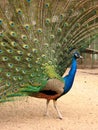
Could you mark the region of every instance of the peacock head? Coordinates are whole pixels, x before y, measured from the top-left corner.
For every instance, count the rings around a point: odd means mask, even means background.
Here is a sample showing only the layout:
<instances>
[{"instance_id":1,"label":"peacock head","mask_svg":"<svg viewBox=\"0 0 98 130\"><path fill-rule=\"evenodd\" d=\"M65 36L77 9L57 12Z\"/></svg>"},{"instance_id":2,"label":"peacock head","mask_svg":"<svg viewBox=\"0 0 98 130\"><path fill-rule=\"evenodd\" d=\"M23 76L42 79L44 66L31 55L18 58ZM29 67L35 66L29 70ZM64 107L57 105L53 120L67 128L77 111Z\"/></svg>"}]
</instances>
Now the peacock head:
<instances>
[{"instance_id":1,"label":"peacock head","mask_svg":"<svg viewBox=\"0 0 98 130\"><path fill-rule=\"evenodd\" d=\"M84 58L77 52L74 53L74 58L76 59L80 58Z\"/></svg>"}]
</instances>

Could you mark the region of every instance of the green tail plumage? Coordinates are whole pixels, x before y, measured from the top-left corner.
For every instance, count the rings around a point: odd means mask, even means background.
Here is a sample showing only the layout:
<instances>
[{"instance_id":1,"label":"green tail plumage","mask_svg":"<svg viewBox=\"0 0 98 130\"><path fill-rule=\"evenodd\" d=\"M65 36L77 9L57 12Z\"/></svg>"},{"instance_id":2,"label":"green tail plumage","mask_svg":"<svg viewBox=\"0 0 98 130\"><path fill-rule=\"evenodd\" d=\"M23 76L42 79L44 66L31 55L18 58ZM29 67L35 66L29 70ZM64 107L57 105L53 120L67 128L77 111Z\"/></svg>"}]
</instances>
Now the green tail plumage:
<instances>
[{"instance_id":1,"label":"green tail plumage","mask_svg":"<svg viewBox=\"0 0 98 130\"><path fill-rule=\"evenodd\" d=\"M17 0L6 0L6 3L1 2L0 5L0 98L3 102L6 98L14 96L19 96L28 95L29 92L37 92L41 90L46 85L48 78L56 78L62 80L61 76L60 76L68 66L71 60L71 56L74 50L80 51L85 49L97 35L98 25L98 4L97 0L79 0L81 1L73 0L74 1L68 0Z\"/></svg>"}]
</instances>

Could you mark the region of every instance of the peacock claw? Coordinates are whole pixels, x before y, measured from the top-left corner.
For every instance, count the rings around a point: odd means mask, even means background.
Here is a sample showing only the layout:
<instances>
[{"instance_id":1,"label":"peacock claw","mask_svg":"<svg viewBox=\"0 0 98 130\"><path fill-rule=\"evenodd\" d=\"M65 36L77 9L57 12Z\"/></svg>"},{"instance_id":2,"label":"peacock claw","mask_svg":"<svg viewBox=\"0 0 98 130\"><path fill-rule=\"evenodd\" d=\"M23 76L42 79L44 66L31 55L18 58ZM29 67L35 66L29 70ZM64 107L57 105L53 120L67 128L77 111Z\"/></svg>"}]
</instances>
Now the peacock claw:
<instances>
[{"instance_id":1,"label":"peacock claw","mask_svg":"<svg viewBox=\"0 0 98 130\"><path fill-rule=\"evenodd\" d=\"M64 118L61 116L58 118L61 120Z\"/></svg>"},{"instance_id":2,"label":"peacock claw","mask_svg":"<svg viewBox=\"0 0 98 130\"><path fill-rule=\"evenodd\" d=\"M48 117L49 115L49 113L44 113L44 116Z\"/></svg>"}]
</instances>

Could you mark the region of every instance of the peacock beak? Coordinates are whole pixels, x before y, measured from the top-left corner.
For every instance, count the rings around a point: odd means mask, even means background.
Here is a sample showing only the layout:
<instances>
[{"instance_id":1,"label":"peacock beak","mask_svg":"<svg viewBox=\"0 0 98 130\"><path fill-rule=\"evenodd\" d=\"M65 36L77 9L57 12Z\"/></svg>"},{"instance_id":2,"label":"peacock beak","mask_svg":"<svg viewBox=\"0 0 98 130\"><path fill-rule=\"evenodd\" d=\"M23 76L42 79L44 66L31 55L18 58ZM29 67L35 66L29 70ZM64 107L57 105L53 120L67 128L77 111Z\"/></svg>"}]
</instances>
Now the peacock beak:
<instances>
[{"instance_id":1,"label":"peacock beak","mask_svg":"<svg viewBox=\"0 0 98 130\"><path fill-rule=\"evenodd\" d=\"M81 56L78 58L83 59L83 56L79 55Z\"/></svg>"}]
</instances>

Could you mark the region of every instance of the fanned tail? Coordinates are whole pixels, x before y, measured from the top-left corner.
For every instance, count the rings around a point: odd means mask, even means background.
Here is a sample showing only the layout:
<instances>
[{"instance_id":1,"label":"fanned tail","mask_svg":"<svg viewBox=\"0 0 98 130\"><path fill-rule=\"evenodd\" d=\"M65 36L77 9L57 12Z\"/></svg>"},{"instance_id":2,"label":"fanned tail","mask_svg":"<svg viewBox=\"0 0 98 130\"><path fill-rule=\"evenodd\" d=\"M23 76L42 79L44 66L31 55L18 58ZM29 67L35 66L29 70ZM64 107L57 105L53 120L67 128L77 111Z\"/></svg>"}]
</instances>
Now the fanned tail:
<instances>
[{"instance_id":1,"label":"fanned tail","mask_svg":"<svg viewBox=\"0 0 98 130\"><path fill-rule=\"evenodd\" d=\"M91 1L93 0L79 0L81 1L73 0L67 0L63 1L55 0L18 0L20 1L14 0L6 0L5 6L0 5L0 97L2 102L5 98L10 97L15 95L17 96L30 95L27 93L33 92L37 92L41 90L46 85L48 78L56 78L62 80L61 75L70 64L72 54L74 50L80 51L86 49L93 39L98 36L97 32L98 30L98 4L97 0Z\"/></svg>"}]
</instances>

